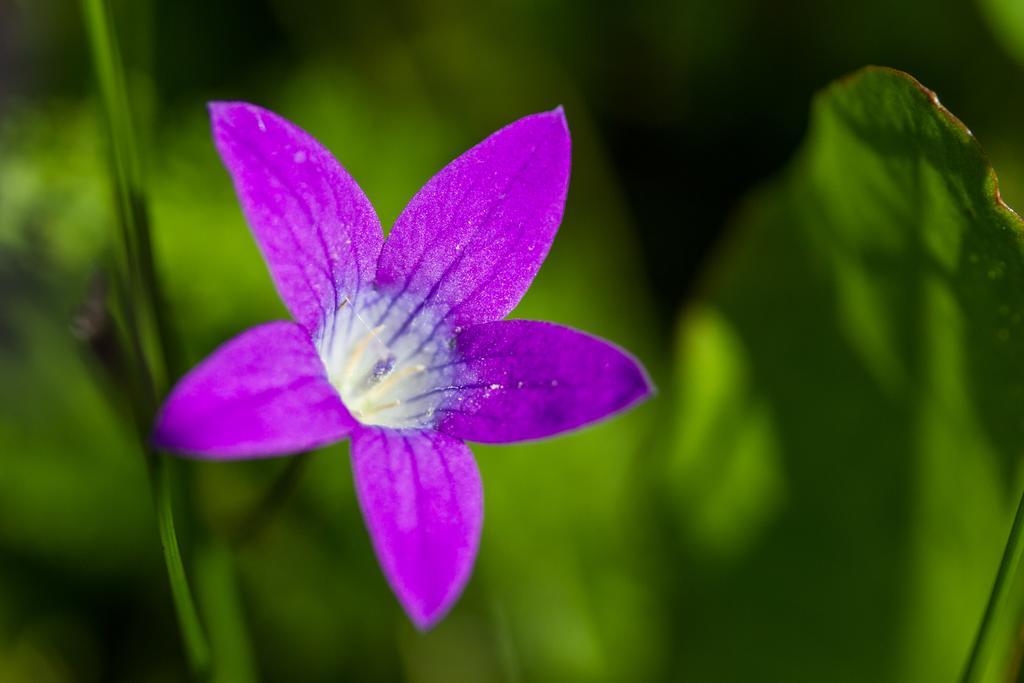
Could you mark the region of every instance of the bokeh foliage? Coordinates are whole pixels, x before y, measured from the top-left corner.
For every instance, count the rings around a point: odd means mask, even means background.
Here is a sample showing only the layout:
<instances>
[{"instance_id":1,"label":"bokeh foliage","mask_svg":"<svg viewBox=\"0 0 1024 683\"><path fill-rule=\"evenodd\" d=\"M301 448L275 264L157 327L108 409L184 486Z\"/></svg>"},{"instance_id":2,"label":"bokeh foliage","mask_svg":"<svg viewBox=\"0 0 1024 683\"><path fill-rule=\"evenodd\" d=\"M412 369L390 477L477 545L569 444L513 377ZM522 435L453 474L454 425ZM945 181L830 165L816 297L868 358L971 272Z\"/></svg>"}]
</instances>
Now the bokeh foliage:
<instances>
[{"instance_id":1,"label":"bokeh foliage","mask_svg":"<svg viewBox=\"0 0 1024 683\"><path fill-rule=\"evenodd\" d=\"M867 62L907 68L950 100L986 143L1011 198L1024 196L1024 129L1024 73L991 37L981 2L776 3L747 0L630 3L613 8L589 3L363 3L183 0L179 2L115 2L145 144L158 263L189 365L244 327L284 315L209 140L204 101L244 97L279 111L321 138L365 188L387 226L421 183L453 156L516 116L565 104L574 138L574 170L566 218L549 259L515 316L552 319L605 336L636 352L653 372L660 397L633 413L579 434L519 447L475 447L485 482L486 523L479 565L465 596L442 626L423 637L409 626L379 573L355 503L345 445L311 455L268 527L239 543L232 535L287 462L182 463L178 502L187 557L225 680L598 681L643 680L949 680L960 668L995 570L1019 484L1022 272L1015 220L993 200L990 169L973 141L909 79L879 70L833 86L817 99L808 136L786 170L748 197L751 188L783 166L803 136L808 99L826 82ZM166 681L183 679L184 669L141 464L127 422L94 360L73 340L68 324L108 257L112 219L104 153L75 3L19 1L0 9L0 563L0 681ZM243 615L249 632L240 640L228 615Z\"/></svg>"}]
</instances>

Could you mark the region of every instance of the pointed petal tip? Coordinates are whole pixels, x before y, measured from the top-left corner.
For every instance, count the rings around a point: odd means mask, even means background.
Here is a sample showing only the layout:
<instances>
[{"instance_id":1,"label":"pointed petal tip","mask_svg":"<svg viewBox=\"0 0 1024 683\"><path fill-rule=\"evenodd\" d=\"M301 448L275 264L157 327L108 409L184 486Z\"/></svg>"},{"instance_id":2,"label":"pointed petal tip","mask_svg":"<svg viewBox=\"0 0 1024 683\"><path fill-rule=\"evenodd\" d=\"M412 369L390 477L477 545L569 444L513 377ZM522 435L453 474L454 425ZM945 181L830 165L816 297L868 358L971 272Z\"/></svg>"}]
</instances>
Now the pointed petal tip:
<instances>
[{"instance_id":1,"label":"pointed petal tip","mask_svg":"<svg viewBox=\"0 0 1024 683\"><path fill-rule=\"evenodd\" d=\"M643 363L632 353L623 348L616 345L617 349L628 363L627 368L623 368L627 377L626 383L630 388L624 391L620 400L620 405L609 412L609 416L624 412L641 404L657 396L658 390Z\"/></svg>"},{"instance_id":2,"label":"pointed petal tip","mask_svg":"<svg viewBox=\"0 0 1024 683\"><path fill-rule=\"evenodd\" d=\"M236 101L218 100L208 101L206 107L211 119L215 122L222 119L227 115L229 110L240 105L244 105L245 103Z\"/></svg>"},{"instance_id":3,"label":"pointed petal tip","mask_svg":"<svg viewBox=\"0 0 1024 683\"><path fill-rule=\"evenodd\" d=\"M542 117L550 120L558 125L568 138L569 134L569 128L567 119L563 105L557 105L554 109L537 115L539 118Z\"/></svg>"},{"instance_id":4,"label":"pointed petal tip","mask_svg":"<svg viewBox=\"0 0 1024 683\"><path fill-rule=\"evenodd\" d=\"M188 443L178 435L162 426L158 426L151 434L148 441L150 447L159 452L191 460L221 460L226 458L222 455L207 453L197 447L190 447Z\"/></svg>"},{"instance_id":5,"label":"pointed petal tip","mask_svg":"<svg viewBox=\"0 0 1024 683\"><path fill-rule=\"evenodd\" d=\"M180 405L170 399L174 397L173 393L160 409L155 419L154 424L148 439L148 444L155 450L184 457L200 459L213 457L203 453L201 449L190 447L188 426L182 423Z\"/></svg>"},{"instance_id":6,"label":"pointed petal tip","mask_svg":"<svg viewBox=\"0 0 1024 683\"><path fill-rule=\"evenodd\" d=\"M639 376L639 380L642 387L644 397L653 396L657 395L658 389L653 381L647 368L643 362L633 353L627 350L622 347L618 347L622 352L633 364Z\"/></svg>"},{"instance_id":7,"label":"pointed petal tip","mask_svg":"<svg viewBox=\"0 0 1024 683\"><path fill-rule=\"evenodd\" d=\"M207 103L207 110L210 120L211 128L214 134L215 140L219 146L221 137L226 134L235 118L235 112L239 111L247 103L228 101L211 101Z\"/></svg>"},{"instance_id":8,"label":"pointed petal tip","mask_svg":"<svg viewBox=\"0 0 1024 683\"><path fill-rule=\"evenodd\" d=\"M280 117L269 110L254 104L243 101L216 100L207 102L207 108L213 127L217 129L225 125L235 125L254 122L259 126L260 130L264 130L264 121L277 121Z\"/></svg>"},{"instance_id":9,"label":"pointed petal tip","mask_svg":"<svg viewBox=\"0 0 1024 683\"><path fill-rule=\"evenodd\" d=\"M569 127L566 115L562 105L558 105L551 113L561 123L561 127L567 139L570 137Z\"/></svg>"},{"instance_id":10,"label":"pointed petal tip","mask_svg":"<svg viewBox=\"0 0 1024 683\"><path fill-rule=\"evenodd\" d=\"M559 105L553 109L526 116L511 124L506 128L511 128L523 124L542 134L554 133L558 137L563 137L567 143L571 135L563 106Z\"/></svg>"},{"instance_id":11,"label":"pointed petal tip","mask_svg":"<svg viewBox=\"0 0 1024 683\"><path fill-rule=\"evenodd\" d=\"M448 613L450 606L443 609L436 610L431 613L424 613L410 609L403 605L407 615L417 631L422 634L428 633L436 627Z\"/></svg>"},{"instance_id":12,"label":"pointed petal tip","mask_svg":"<svg viewBox=\"0 0 1024 683\"><path fill-rule=\"evenodd\" d=\"M622 347L616 345L617 350L631 363L631 370L634 374L635 388L631 393L631 397L626 401L622 410L638 405L658 395L658 389L645 366L636 355Z\"/></svg>"},{"instance_id":13,"label":"pointed petal tip","mask_svg":"<svg viewBox=\"0 0 1024 683\"><path fill-rule=\"evenodd\" d=\"M457 582L459 586L446 600L429 608L419 600L409 595L396 591L396 595L400 605L412 624L418 632L424 634L430 632L445 619L461 596L466 583L468 583L469 575Z\"/></svg>"},{"instance_id":14,"label":"pointed petal tip","mask_svg":"<svg viewBox=\"0 0 1024 683\"><path fill-rule=\"evenodd\" d=\"M636 401L640 402L651 398L655 398L658 394L658 389L649 375L645 367L636 360L640 379L640 385Z\"/></svg>"},{"instance_id":15,"label":"pointed petal tip","mask_svg":"<svg viewBox=\"0 0 1024 683\"><path fill-rule=\"evenodd\" d=\"M158 416L156 423L148 439L148 444L155 450L175 456L193 460L221 460L228 456L216 451L207 452L201 445L190 441L188 431L176 426L172 419L167 419L167 411L163 410Z\"/></svg>"},{"instance_id":16,"label":"pointed petal tip","mask_svg":"<svg viewBox=\"0 0 1024 683\"><path fill-rule=\"evenodd\" d=\"M164 451L175 451L174 440L172 435L167 428L165 423L164 412L161 411L149 436L147 442L153 449Z\"/></svg>"}]
</instances>

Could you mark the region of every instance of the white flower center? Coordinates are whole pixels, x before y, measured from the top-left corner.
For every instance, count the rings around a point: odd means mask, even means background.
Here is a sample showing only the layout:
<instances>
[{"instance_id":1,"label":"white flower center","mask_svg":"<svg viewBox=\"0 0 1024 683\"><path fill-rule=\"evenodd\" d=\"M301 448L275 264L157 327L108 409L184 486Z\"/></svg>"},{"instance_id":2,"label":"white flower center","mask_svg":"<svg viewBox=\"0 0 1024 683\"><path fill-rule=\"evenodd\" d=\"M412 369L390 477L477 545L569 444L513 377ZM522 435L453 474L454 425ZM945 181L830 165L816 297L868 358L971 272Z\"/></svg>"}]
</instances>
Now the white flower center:
<instances>
[{"instance_id":1,"label":"white flower center","mask_svg":"<svg viewBox=\"0 0 1024 683\"><path fill-rule=\"evenodd\" d=\"M436 424L435 411L452 392L453 363L452 331L442 320L438 311L420 305L419 298L409 296L396 298L370 291L357 302L344 297L334 318L324 328L318 348L327 369L329 379L352 415L363 424L402 428L427 427Z\"/></svg>"}]
</instances>

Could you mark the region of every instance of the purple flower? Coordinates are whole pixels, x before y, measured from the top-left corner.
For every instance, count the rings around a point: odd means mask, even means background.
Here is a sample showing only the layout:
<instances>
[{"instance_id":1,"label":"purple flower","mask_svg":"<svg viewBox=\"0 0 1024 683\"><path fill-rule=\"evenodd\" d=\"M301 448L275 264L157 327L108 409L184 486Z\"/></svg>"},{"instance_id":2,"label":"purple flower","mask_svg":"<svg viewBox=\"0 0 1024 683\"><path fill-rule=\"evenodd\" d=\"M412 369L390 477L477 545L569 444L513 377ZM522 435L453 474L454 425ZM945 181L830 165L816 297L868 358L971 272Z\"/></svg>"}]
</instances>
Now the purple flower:
<instances>
[{"instance_id":1,"label":"purple flower","mask_svg":"<svg viewBox=\"0 0 1024 683\"><path fill-rule=\"evenodd\" d=\"M652 393L641 364L624 351L602 340L553 323L502 319L516 306L543 262L562 217L570 167L570 138L562 109L529 116L500 130L438 172L410 201L385 241L378 217L362 190L327 150L301 129L268 111L246 103L210 104L215 143L232 177L244 211L278 289L296 322L271 322L252 328L220 347L176 385L158 417L153 439L160 448L217 460L290 454L350 437L357 495L383 572L415 625L426 629L438 621L456 600L472 570L482 526L482 484L466 440L502 443L541 438L580 427L627 408Z\"/></svg>"}]
</instances>

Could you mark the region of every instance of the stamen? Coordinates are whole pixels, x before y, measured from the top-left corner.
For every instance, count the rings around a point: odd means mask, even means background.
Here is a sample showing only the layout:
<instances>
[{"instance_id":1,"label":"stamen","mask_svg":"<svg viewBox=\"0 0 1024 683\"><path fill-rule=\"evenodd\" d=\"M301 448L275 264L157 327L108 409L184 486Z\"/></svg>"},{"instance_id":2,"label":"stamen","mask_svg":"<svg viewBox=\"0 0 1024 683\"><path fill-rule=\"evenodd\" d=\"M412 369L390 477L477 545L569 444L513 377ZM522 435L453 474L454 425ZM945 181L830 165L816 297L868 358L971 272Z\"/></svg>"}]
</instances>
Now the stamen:
<instances>
[{"instance_id":1,"label":"stamen","mask_svg":"<svg viewBox=\"0 0 1024 683\"><path fill-rule=\"evenodd\" d=\"M368 390L363 396L363 400L371 400L376 396L381 394L398 382L410 376L425 372L426 366L422 364L416 364L418 365L408 366L392 374L385 379Z\"/></svg>"},{"instance_id":2,"label":"stamen","mask_svg":"<svg viewBox=\"0 0 1024 683\"><path fill-rule=\"evenodd\" d=\"M386 325L380 325L375 329L371 329L358 341L341 373L339 378L346 378L350 377L370 344L375 338L379 343L378 333L384 329Z\"/></svg>"},{"instance_id":3,"label":"stamen","mask_svg":"<svg viewBox=\"0 0 1024 683\"><path fill-rule=\"evenodd\" d=\"M365 417L390 409L395 408L401 405L401 401L397 399L391 402L379 405L368 410L357 411L358 417Z\"/></svg>"}]
</instances>

